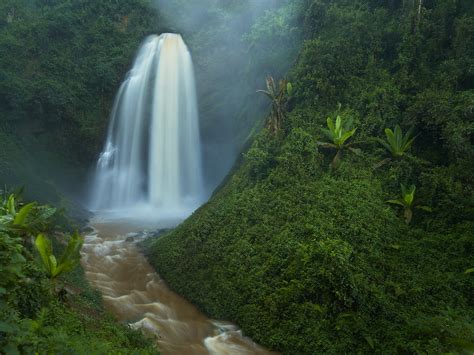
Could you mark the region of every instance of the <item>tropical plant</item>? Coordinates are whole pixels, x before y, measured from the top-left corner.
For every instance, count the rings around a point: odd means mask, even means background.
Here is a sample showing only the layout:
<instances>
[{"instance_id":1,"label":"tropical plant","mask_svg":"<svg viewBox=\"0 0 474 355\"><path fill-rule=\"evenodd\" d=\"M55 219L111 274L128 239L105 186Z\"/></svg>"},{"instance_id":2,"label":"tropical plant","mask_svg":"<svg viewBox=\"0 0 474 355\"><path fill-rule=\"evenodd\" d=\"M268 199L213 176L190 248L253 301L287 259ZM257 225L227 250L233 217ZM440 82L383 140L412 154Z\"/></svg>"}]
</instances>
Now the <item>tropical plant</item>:
<instances>
[{"instance_id":1,"label":"tropical plant","mask_svg":"<svg viewBox=\"0 0 474 355\"><path fill-rule=\"evenodd\" d=\"M416 189L415 185L412 185L407 189L405 185L401 184L401 194L399 198L385 201L390 204L398 205L404 208L404 216L406 224L410 224L412 220L413 216L413 208L424 210L430 212L432 211L430 207L421 205L415 204L415 195Z\"/></svg>"},{"instance_id":2,"label":"tropical plant","mask_svg":"<svg viewBox=\"0 0 474 355\"><path fill-rule=\"evenodd\" d=\"M83 239L76 231L69 240L65 251L58 261L53 253L52 242L43 234L39 234L36 238L35 245L40 255L44 268L53 282L64 273L72 271L79 263L81 258L80 251L83 244Z\"/></svg>"},{"instance_id":3,"label":"tropical plant","mask_svg":"<svg viewBox=\"0 0 474 355\"><path fill-rule=\"evenodd\" d=\"M272 109L269 117L267 123L267 127L271 130L273 134L277 134L282 127L282 123L286 115L286 107L285 107L289 97L291 97L293 92L293 88L292 83L288 82L283 79L279 81L279 85L277 86L273 77L271 76L267 76L266 81L267 90L258 90L257 93L263 93L271 100L272 104Z\"/></svg>"},{"instance_id":4,"label":"tropical plant","mask_svg":"<svg viewBox=\"0 0 474 355\"><path fill-rule=\"evenodd\" d=\"M3 199L0 204L0 275L3 275L0 279L0 297L5 294L8 294L9 289L15 285L19 279L23 278L23 267L26 262L24 255L27 252L23 245L24 240L21 237L28 216L36 204L32 203L28 204L18 209L18 203L15 194L7 195L4 190Z\"/></svg>"},{"instance_id":5,"label":"tropical plant","mask_svg":"<svg viewBox=\"0 0 474 355\"><path fill-rule=\"evenodd\" d=\"M389 151L393 158L400 158L404 156L411 147L416 137L413 137L413 128L409 129L404 135L399 125L397 125L393 131L389 128L385 128L386 140L379 139L380 144L386 148Z\"/></svg>"},{"instance_id":6,"label":"tropical plant","mask_svg":"<svg viewBox=\"0 0 474 355\"><path fill-rule=\"evenodd\" d=\"M0 225L5 226L23 227L26 225L26 221L28 217L31 213L36 204L35 202L23 206L17 211L17 199L14 193L10 195L3 202L3 204L0 209L0 218L4 221Z\"/></svg>"},{"instance_id":7,"label":"tropical plant","mask_svg":"<svg viewBox=\"0 0 474 355\"><path fill-rule=\"evenodd\" d=\"M50 219L56 212L55 208L48 206L38 206L36 202L29 203L25 205L21 205L18 201L18 196L15 194L11 194L4 199L0 207L0 229L5 232L14 233L18 235L34 235L43 230L46 229Z\"/></svg>"},{"instance_id":8,"label":"tropical plant","mask_svg":"<svg viewBox=\"0 0 474 355\"><path fill-rule=\"evenodd\" d=\"M17 283L17 280L23 277L23 267L26 261L25 257L23 255L24 249L20 238L9 235L0 230L0 300L4 295L8 295L8 290Z\"/></svg>"},{"instance_id":9,"label":"tropical plant","mask_svg":"<svg viewBox=\"0 0 474 355\"><path fill-rule=\"evenodd\" d=\"M317 142L318 145L324 148L335 149L337 152L331 163L332 168L335 169L340 165L343 149L347 149L356 154L360 154L361 153L360 149L351 147L356 143L348 143L348 140L353 137L357 130L357 128L353 128L353 120L349 119L345 121L338 115L335 121L335 123L330 116L327 120L327 125L328 129L322 129L323 134L331 141L329 142Z\"/></svg>"}]
</instances>

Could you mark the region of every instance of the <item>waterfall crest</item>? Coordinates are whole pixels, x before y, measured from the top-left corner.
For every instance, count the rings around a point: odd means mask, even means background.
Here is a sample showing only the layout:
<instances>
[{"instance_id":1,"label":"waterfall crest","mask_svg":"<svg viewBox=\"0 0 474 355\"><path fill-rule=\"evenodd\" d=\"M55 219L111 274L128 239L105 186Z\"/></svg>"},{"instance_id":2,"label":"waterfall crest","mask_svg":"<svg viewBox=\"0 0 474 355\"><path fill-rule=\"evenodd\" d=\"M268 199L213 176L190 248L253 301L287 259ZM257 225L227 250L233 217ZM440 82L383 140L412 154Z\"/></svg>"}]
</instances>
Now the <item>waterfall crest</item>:
<instances>
[{"instance_id":1,"label":"waterfall crest","mask_svg":"<svg viewBox=\"0 0 474 355\"><path fill-rule=\"evenodd\" d=\"M154 208L178 211L196 209L203 200L203 190L201 152L197 103L193 65L190 53L181 36L177 34L164 34L160 36L150 36L143 43L136 57L133 66L119 90L112 111L108 133L104 148L98 160L93 190L92 206L93 210L113 210L126 209L138 205L147 205Z\"/></svg>"}]
</instances>

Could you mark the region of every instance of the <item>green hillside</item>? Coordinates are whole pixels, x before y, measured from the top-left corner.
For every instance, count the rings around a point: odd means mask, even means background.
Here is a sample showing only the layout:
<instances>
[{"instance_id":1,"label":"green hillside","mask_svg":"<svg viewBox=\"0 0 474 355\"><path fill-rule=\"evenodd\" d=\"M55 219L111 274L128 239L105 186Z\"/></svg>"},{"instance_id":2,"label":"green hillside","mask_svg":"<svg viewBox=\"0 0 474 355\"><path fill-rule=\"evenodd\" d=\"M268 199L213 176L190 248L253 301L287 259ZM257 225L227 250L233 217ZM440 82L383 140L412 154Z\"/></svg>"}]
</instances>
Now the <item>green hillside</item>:
<instances>
[{"instance_id":1,"label":"green hillside","mask_svg":"<svg viewBox=\"0 0 474 355\"><path fill-rule=\"evenodd\" d=\"M425 1L419 9L417 2L383 1L315 1L299 1L299 11L292 15L305 17L299 24L306 41L287 77L293 86L282 127L274 134L269 128L256 135L249 150L245 152L235 172L204 206L173 232L150 244L149 257L170 286L207 312L211 317L234 320L255 341L286 354L343 353L443 353L471 349L474 340L472 278L474 241L473 237L472 148L474 89L473 83L474 7L470 1ZM352 119L357 130L349 141L361 152L343 149L339 166L329 166L336 152L317 142L329 140L323 132L328 116L335 120L337 115L346 123ZM386 140L384 129L400 125L403 134L413 127L414 145L402 155L393 157L377 139ZM417 186L410 224L405 223L404 208L385 201L400 198L400 184Z\"/></svg>"}]
</instances>

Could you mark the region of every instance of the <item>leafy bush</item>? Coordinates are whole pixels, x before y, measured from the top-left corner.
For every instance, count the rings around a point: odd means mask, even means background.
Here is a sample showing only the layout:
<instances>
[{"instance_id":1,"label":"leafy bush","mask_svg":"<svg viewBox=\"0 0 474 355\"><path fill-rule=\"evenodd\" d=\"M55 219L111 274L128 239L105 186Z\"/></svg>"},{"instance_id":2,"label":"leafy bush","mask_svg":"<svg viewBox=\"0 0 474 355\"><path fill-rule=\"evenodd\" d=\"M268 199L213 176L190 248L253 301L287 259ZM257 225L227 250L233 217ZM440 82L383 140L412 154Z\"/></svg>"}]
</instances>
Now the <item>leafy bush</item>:
<instances>
[{"instance_id":1,"label":"leafy bush","mask_svg":"<svg viewBox=\"0 0 474 355\"><path fill-rule=\"evenodd\" d=\"M322 129L323 133L330 142L318 142L318 146L319 145L324 148L334 149L336 150L336 154L331 163L332 168L335 169L339 167L342 155L344 149L347 149L357 154L360 154L360 149L354 148L352 147L353 143L348 143L348 140L352 138L358 129L356 128L353 129L353 119L343 120L340 115L336 117L335 123L332 118L327 118L327 129Z\"/></svg>"},{"instance_id":2,"label":"leafy bush","mask_svg":"<svg viewBox=\"0 0 474 355\"><path fill-rule=\"evenodd\" d=\"M39 230L48 231L55 229L52 218L56 210L47 206L40 206L36 203L20 204L16 195L12 194L0 201L0 272L2 276L0 280L0 351L7 354L32 353L68 353L81 354L89 352L104 354L119 352L134 352L146 354L158 353L153 345L139 333L118 324L112 319L105 315L100 307L90 305L92 290L76 295L68 295L67 304L59 301L57 293L51 292L51 284L32 255L30 240ZM82 239L78 234L74 234L69 240L62 257L58 262L52 252L52 242L43 234L38 235L35 244L40 254L44 266L53 280L67 272L73 271L79 264ZM81 287L90 288L83 279Z\"/></svg>"},{"instance_id":3,"label":"leafy bush","mask_svg":"<svg viewBox=\"0 0 474 355\"><path fill-rule=\"evenodd\" d=\"M388 200L387 203L403 207L404 211L404 217L407 224L411 223L413 216L413 208L424 210L430 212L431 212L431 208L421 205L415 203L415 193L416 189L415 185L411 185L408 189L401 183L401 193L400 198L396 199Z\"/></svg>"},{"instance_id":4,"label":"leafy bush","mask_svg":"<svg viewBox=\"0 0 474 355\"><path fill-rule=\"evenodd\" d=\"M52 243L44 234L40 234L36 237L35 244L36 248L40 255L43 266L51 280L55 282L60 275L73 271L79 264L81 257L80 251L84 241L82 237L76 232L70 238L63 254L58 261L53 253Z\"/></svg>"},{"instance_id":5,"label":"leafy bush","mask_svg":"<svg viewBox=\"0 0 474 355\"><path fill-rule=\"evenodd\" d=\"M404 136L403 133L399 125L397 125L393 131L389 128L385 128L385 132L387 139L386 141L380 140L380 142L388 151L395 158L399 158L404 156L406 152L410 149L416 137L412 137L413 129L409 129Z\"/></svg>"}]
</instances>

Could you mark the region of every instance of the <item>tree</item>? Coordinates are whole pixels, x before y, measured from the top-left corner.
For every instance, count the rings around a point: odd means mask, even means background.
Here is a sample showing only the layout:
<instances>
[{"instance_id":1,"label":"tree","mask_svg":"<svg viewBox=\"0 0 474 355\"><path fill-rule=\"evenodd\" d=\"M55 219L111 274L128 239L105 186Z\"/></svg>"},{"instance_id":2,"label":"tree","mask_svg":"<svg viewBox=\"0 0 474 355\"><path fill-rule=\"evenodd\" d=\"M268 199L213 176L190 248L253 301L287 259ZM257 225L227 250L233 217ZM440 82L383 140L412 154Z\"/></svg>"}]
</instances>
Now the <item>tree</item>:
<instances>
[{"instance_id":1,"label":"tree","mask_svg":"<svg viewBox=\"0 0 474 355\"><path fill-rule=\"evenodd\" d=\"M265 94L272 102L272 107L271 112L269 118L267 122L267 127L276 135L282 127L282 123L286 115L286 107L285 107L289 97L292 95L293 88L291 83L283 79L279 81L279 85L278 88L272 76L267 76L266 81L267 90L259 90L256 92Z\"/></svg>"},{"instance_id":2,"label":"tree","mask_svg":"<svg viewBox=\"0 0 474 355\"><path fill-rule=\"evenodd\" d=\"M392 159L399 159L405 156L408 151L411 147L416 137L413 137L413 128L409 129L404 135L399 125L397 125L393 131L389 128L385 128L386 140L380 139L376 140L390 153L392 157L385 159L380 162L375 166L376 168L380 167L388 162Z\"/></svg>"},{"instance_id":3,"label":"tree","mask_svg":"<svg viewBox=\"0 0 474 355\"><path fill-rule=\"evenodd\" d=\"M340 164L341 159L343 150L347 149L354 153L358 155L361 153L360 149L355 148L351 147L356 143L347 143L349 139L353 137L357 130L357 128L353 128L353 122L351 118L345 121L340 117L342 116L337 116L335 123L330 116L327 120L327 125L328 129L322 129L323 134L331 141L329 142L317 142L318 145L324 148L331 149L335 149L337 152L331 163L331 167L336 170Z\"/></svg>"},{"instance_id":4,"label":"tree","mask_svg":"<svg viewBox=\"0 0 474 355\"><path fill-rule=\"evenodd\" d=\"M407 225L411 223L413 215L413 208L424 210L430 212L432 211L430 207L415 204L415 195L416 189L415 185L411 185L408 189L401 183L401 194L399 198L385 201L390 204L398 205L404 208L404 215L405 221Z\"/></svg>"},{"instance_id":5,"label":"tree","mask_svg":"<svg viewBox=\"0 0 474 355\"><path fill-rule=\"evenodd\" d=\"M395 158L400 158L404 156L406 152L410 149L416 137L412 137L413 132L413 128L409 129L404 136L403 133L399 125L396 126L393 132L390 128L385 128L385 132L387 139L386 141L380 140L380 142L391 154Z\"/></svg>"}]
</instances>

